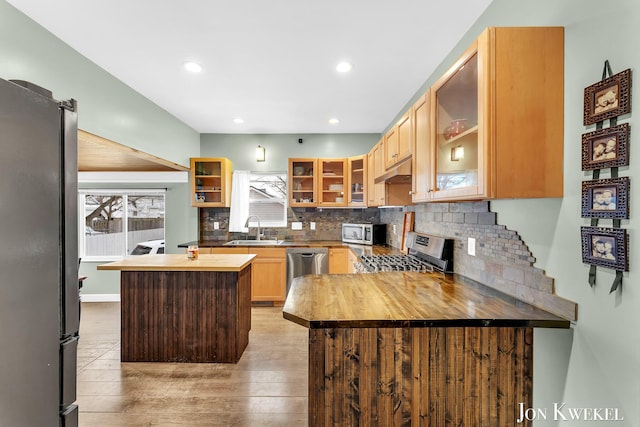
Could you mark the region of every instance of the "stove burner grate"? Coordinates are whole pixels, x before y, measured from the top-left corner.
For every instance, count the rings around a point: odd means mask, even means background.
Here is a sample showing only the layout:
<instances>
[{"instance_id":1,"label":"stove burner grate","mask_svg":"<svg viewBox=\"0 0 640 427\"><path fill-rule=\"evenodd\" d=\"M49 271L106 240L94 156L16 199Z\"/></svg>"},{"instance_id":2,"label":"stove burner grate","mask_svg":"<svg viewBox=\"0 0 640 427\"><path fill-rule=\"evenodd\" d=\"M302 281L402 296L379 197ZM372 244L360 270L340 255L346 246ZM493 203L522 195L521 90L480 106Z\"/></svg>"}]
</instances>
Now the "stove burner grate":
<instances>
[{"instance_id":1,"label":"stove burner grate","mask_svg":"<svg viewBox=\"0 0 640 427\"><path fill-rule=\"evenodd\" d=\"M435 266L418 257L411 255L362 255L360 264L356 266L356 271L363 273L369 273L395 271L406 271L421 272L425 273L434 271Z\"/></svg>"}]
</instances>

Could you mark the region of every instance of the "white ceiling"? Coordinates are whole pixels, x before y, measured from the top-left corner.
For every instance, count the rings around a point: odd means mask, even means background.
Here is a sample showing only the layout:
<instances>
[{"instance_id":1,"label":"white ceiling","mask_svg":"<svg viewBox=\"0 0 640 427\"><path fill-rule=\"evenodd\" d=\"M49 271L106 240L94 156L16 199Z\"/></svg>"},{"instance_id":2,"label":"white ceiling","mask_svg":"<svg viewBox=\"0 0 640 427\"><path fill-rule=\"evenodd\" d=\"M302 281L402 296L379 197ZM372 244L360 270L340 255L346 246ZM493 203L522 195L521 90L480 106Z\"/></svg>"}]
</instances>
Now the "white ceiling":
<instances>
[{"instance_id":1,"label":"white ceiling","mask_svg":"<svg viewBox=\"0 0 640 427\"><path fill-rule=\"evenodd\" d=\"M389 124L492 0L225 0L7 0L13 5L105 70L201 133L379 133ZM192 74L183 69L186 60L196 61L205 68L200 74ZM354 69L346 75L335 72L335 65L342 60L353 62ZM327 124L330 117L339 117L339 125ZM235 117L244 118L244 124L233 123Z\"/></svg>"}]
</instances>

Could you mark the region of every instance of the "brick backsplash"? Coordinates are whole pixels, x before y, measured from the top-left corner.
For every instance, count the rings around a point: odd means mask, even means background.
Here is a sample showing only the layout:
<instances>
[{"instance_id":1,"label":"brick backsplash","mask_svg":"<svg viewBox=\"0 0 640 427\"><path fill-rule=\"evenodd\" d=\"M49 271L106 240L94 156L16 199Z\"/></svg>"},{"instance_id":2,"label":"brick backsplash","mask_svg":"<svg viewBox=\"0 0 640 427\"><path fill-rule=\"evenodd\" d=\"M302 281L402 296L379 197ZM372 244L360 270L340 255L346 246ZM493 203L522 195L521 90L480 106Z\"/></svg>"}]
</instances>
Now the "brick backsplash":
<instances>
[{"instance_id":1,"label":"brick backsplash","mask_svg":"<svg viewBox=\"0 0 640 427\"><path fill-rule=\"evenodd\" d=\"M394 209L381 209L380 222L389 224L390 231L395 223L397 234L389 233L388 242L396 248L400 245L404 211L415 211L415 231L425 233L438 235L454 239L454 270L459 274L523 300L566 318L575 319L575 304L556 296L554 292L553 279L545 275L544 271L534 266L535 258L517 232L497 224L496 213L490 211L489 201L480 202L446 203L429 203ZM469 237L476 238L476 257L467 254L467 241Z\"/></svg>"}]
</instances>

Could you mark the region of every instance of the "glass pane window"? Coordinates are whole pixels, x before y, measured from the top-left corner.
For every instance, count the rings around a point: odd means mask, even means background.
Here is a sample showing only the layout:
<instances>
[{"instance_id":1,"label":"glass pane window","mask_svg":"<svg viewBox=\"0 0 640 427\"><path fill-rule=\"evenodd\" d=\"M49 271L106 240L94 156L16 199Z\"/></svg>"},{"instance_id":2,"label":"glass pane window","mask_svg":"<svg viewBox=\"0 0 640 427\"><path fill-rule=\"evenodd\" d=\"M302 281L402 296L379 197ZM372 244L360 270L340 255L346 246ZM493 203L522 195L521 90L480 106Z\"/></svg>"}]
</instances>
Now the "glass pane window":
<instances>
[{"instance_id":1,"label":"glass pane window","mask_svg":"<svg viewBox=\"0 0 640 427\"><path fill-rule=\"evenodd\" d=\"M284 173L252 173L250 178L249 201L249 215L254 215L260 218L261 227L286 227L287 197L287 175Z\"/></svg>"},{"instance_id":2,"label":"glass pane window","mask_svg":"<svg viewBox=\"0 0 640 427\"><path fill-rule=\"evenodd\" d=\"M128 255L164 253L165 216L165 199L164 190L149 192L126 192L97 190L93 191L88 190L80 193L79 208L80 230L85 230L79 233L79 251L84 260L106 260L115 259Z\"/></svg>"},{"instance_id":3,"label":"glass pane window","mask_svg":"<svg viewBox=\"0 0 640 427\"><path fill-rule=\"evenodd\" d=\"M478 163L479 158L478 151L478 63L476 54L471 57L452 77L436 91L437 144L436 171L437 187L439 191L473 186L477 185Z\"/></svg>"}]
</instances>

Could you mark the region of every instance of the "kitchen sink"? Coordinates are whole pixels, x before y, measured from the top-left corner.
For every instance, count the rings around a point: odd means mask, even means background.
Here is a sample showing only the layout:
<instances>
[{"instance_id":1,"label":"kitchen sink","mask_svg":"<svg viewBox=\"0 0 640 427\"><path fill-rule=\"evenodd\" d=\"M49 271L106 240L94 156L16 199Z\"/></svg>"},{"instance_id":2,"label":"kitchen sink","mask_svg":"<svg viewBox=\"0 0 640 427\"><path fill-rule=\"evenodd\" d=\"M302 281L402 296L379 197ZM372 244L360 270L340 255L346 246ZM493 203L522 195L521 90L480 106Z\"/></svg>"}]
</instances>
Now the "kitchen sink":
<instances>
[{"instance_id":1,"label":"kitchen sink","mask_svg":"<svg viewBox=\"0 0 640 427\"><path fill-rule=\"evenodd\" d=\"M285 240L233 240L224 244L224 246L270 246L281 245Z\"/></svg>"}]
</instances>

